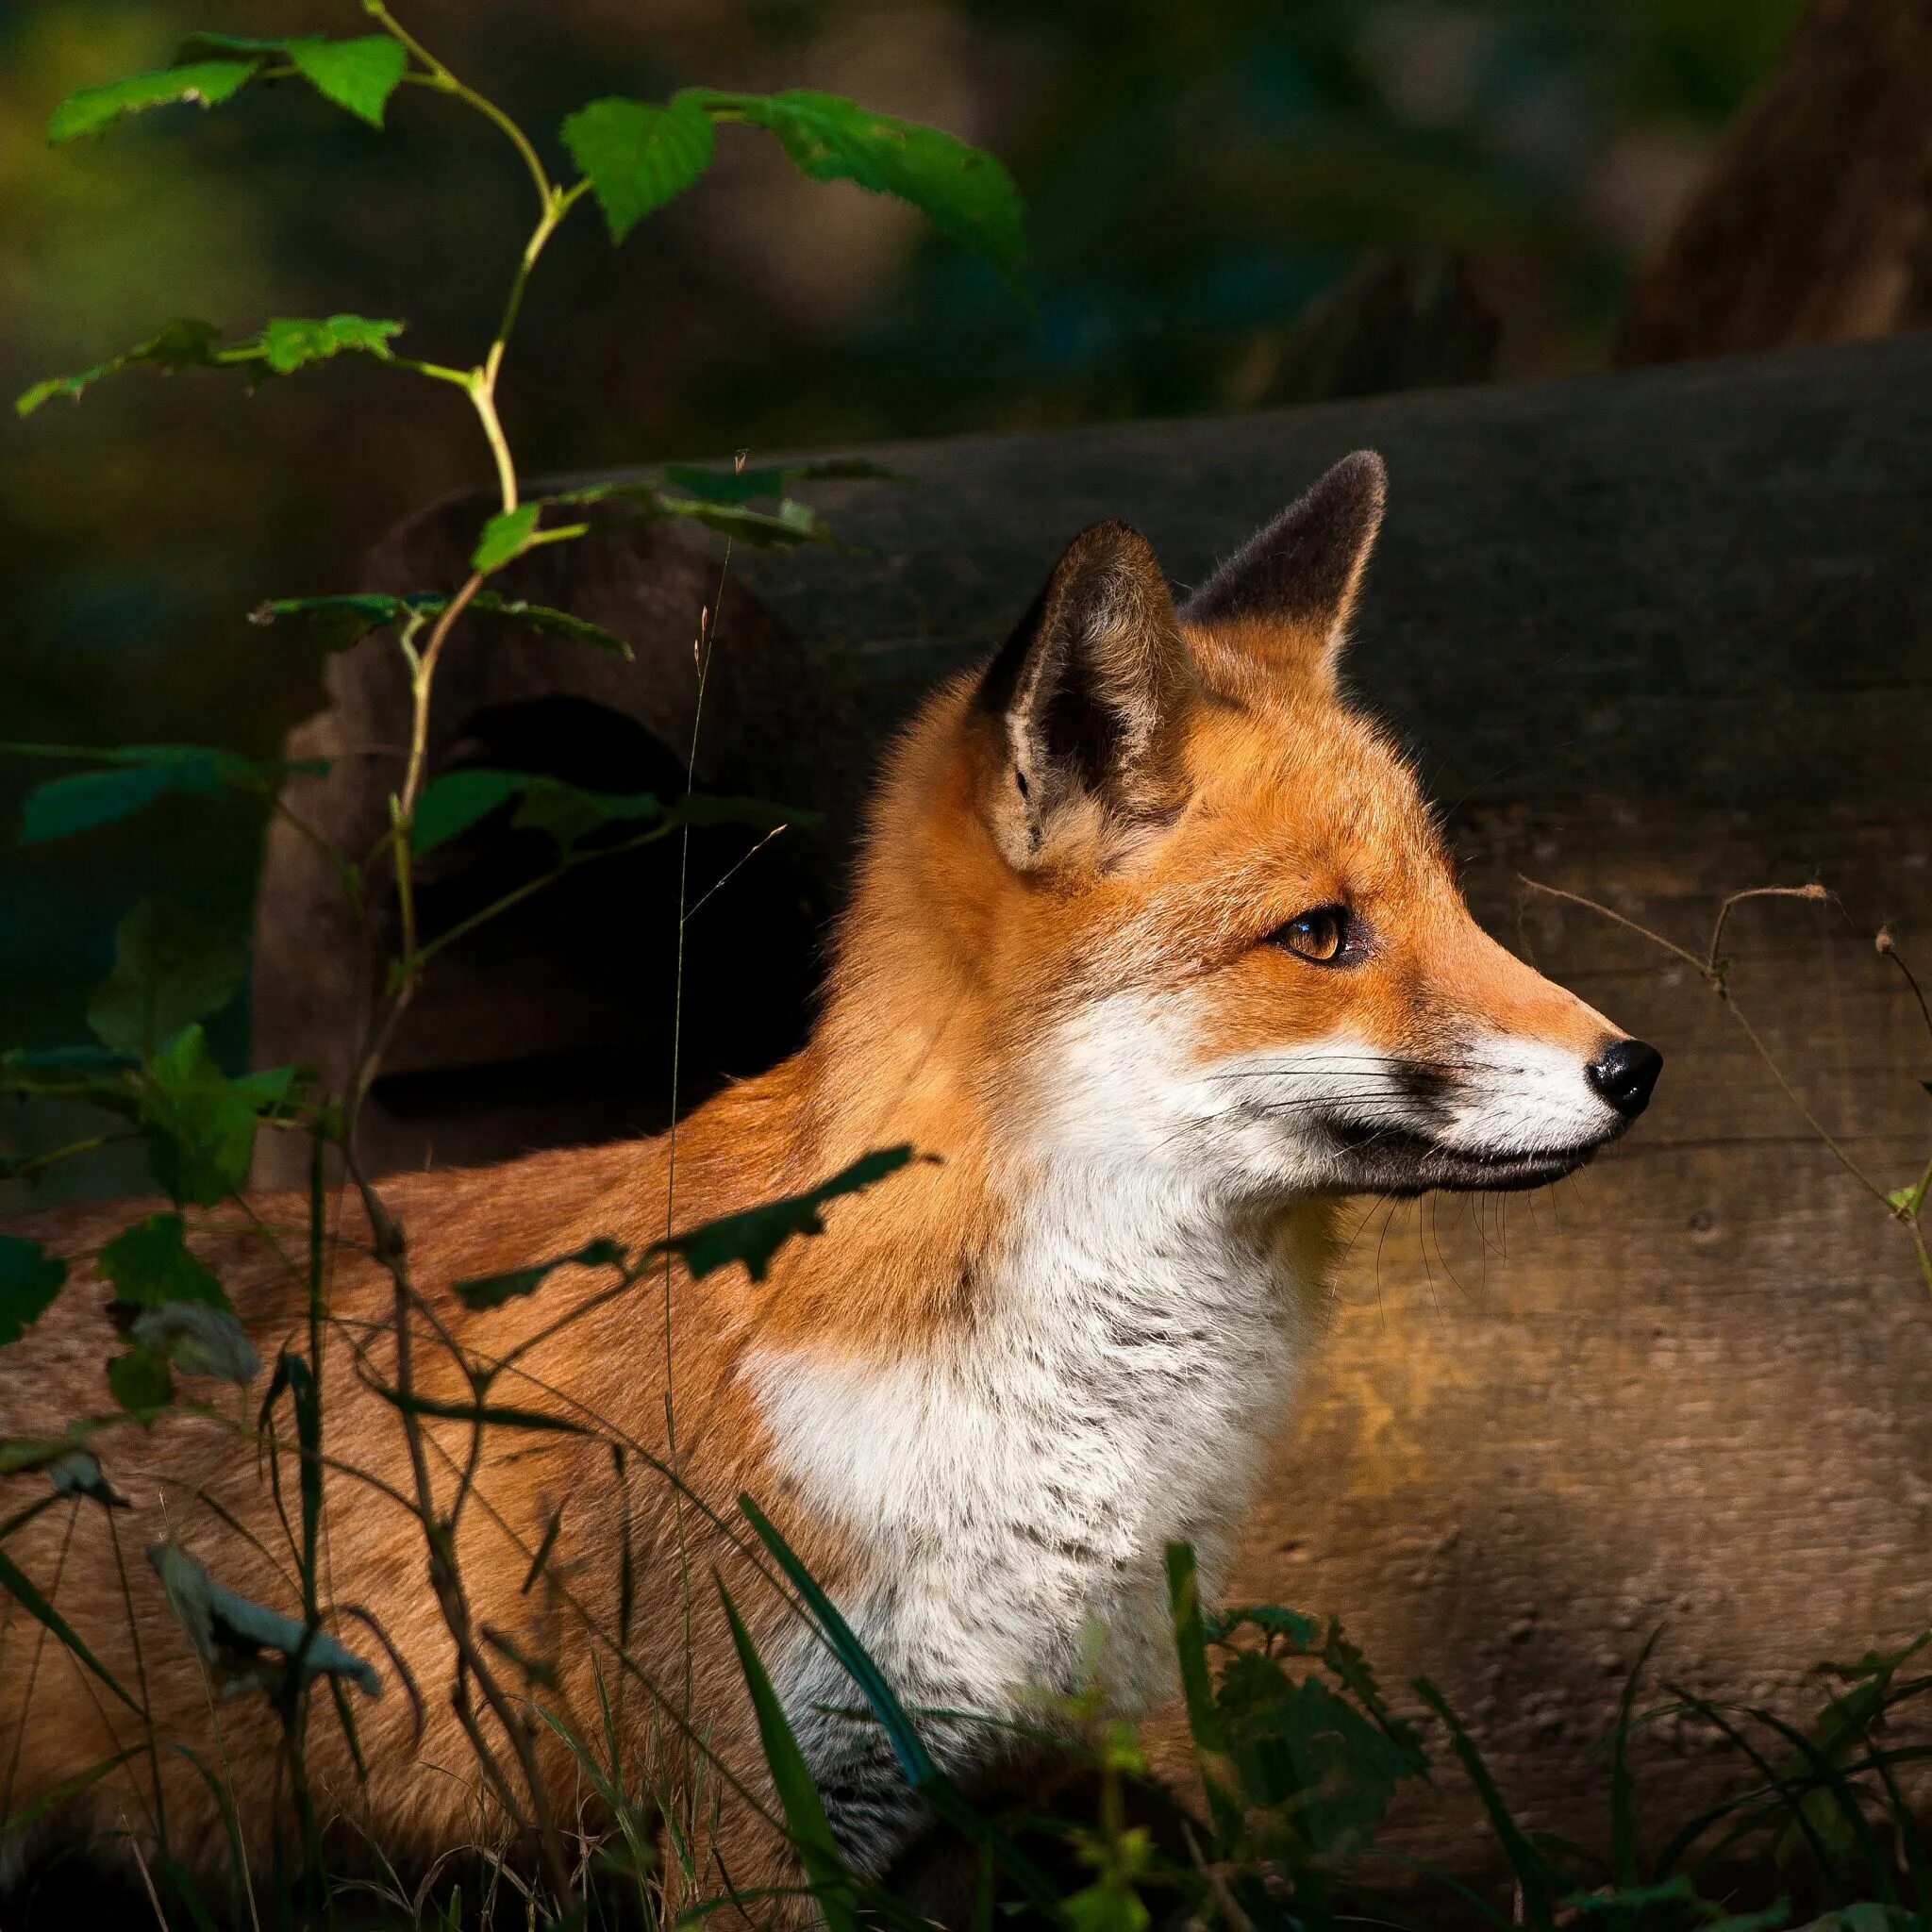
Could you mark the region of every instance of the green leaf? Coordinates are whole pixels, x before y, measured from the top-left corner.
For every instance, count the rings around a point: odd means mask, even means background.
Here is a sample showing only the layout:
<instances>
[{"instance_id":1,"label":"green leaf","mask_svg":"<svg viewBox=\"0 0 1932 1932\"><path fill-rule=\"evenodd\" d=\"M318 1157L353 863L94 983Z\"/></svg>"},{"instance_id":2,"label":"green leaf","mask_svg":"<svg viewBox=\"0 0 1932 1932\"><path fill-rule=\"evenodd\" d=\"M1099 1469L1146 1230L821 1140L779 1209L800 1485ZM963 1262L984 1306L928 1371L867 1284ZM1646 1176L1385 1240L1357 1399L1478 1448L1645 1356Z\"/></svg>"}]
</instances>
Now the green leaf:
<instances>
[{"instance_id":1,"label":"green leaf","mask_svg":"<svg viewBox=\"0 0 1932 1932\"><path fill-rule=\"evenodd\" d=\"M142 1115L149 1136L151 1172L175 1201L212 1207L242 1189L247 1177L258 1113L272 1108L286 1092L291 1077L285 1069L278 1072L279 1092L258 1077L240 1083L227 1079L208 1053L201 1026L190 1025L149 1064L142 1098Z\"/></svg>"},{"instance_id":2,"label":"green leaf","mask_svg":"<svg viewBox=\"0 0 1932 1932\"><path fill-rule=\"evenodd\" d=\"M142 745L96 748L12 743L0 745L0 754L90 760L106 768L58 778L37 788L25 800L18 843L25 845L77 834L126 817L172 794L218 797L225 790L271 797L283 777L295 772L322 775L329 769L327 761L256 762L221 749L180 745Z\"/></svg>"},{"instance_id":3,"label":"green leaf","mask_svg":"<svg viewBox=\"0 0 1932 1932\"><path fill-rule=\"evenodd\" d=\"M494 515L486 523L472 559L472 568L484 575L502 568L530 548L535 541L543 504L532 502Z\"/></svg>"},{"instance_id":4,"label":"green leaf","mask_svg":"<svg viewBox=\"0 0 1932 1932\"><path fill-rule=\"evenodd\" d=\"M325 1631L307 1625L242 1596L214 1582L205 1566L176 1543L150 1545L146 1554L162 1581L172 1607L225 1696L256 1688L277 1699L297 1684L324 1674L350 1679L372 1697L379 1696L382 1683L375 1667L347 1649ZM264 1652L280 1652L280 1660L264 1656Z\"/></svg>"},{"instance_id":5,"label":"green leaf","mask_svg":"<svg viewBox=\"0 0 1932 1932\"><path fill-rule=\"evenodd\" d=\"M247 969L249 950L245 940L207 929L189 912L166 901L150 898L142 900L122 921L116 931L116 962L112 974L89 996L89 1024L106 1046L147 1058L187 1025L225 1007L239 987Z\"/></svg>"},{"instance_id":6,"label":"green leaf","mask_svg":"<svg viewBox=\"0 0 1932 1932\"><path fill-rule=\"evenodd\" d=\"M0 1589L6 1590L27 1613L41 1623L74 1657L93 1673L114 1694L145 1721L146 1714L142 1706L125 1690L33 1583L4 1552L0 1550Z\"/></svg>"},{"instance_id":7,"label":"green leaf","mask_svg":"<svg viewBox=\"0 0 1932 1932\"><path fill-rule=\"evenodd\" d=\"M33 385L16 398L15 410L24 419L47 401L60 394L77 399L89 387L108 376L132 367L155 367L170 373L192 367L211 366L220 342L220 333L212 325L192 318L179 318L167 323L155 336L107 361L76 374L47 378Z\"/></svg>"},{"instance_id":8,"label":"green leaf","mask_svg":"<svg viewBox=\"0 0 1932 1932\"><path fill-rule=\"evenodd\" d=\"M622 1267L626 1253L621 1245L609 1240L596 1240L573 1253L541 1264L491 1276L457 1282L453 1291L472 1311L483 1311L535 1291L553 1272L565 1267Z\"/></svg>"},{"instance_id":9,"label":"green leaf","mask_svg":"<svg viewBox=\"0 0 1932 1932\"><path fill-rule=\"evenodd\" d=\"M843 179L915 205L954 240L985 257L1010 279L1025 251L1024 208L1010 176L996 158L941 130L870 111L844 97L809 90L793 90L773 95L706 93L702 97L712 114L737 118L773 132L799 171L817 180Z\"/></svg>"},{"instance_id":10,"label":"green leaf","mask_svg":"<svg viewBox=\"0 0 1932 1932\"><path fill-rule=\"evenodd\" d=\"M742 1262L753 1281L763 1280L777 1251L793 1237L815 1236L824 1232L821 1210L829 1201L865 1190L908 1164L915 1158L909 1144L871 1151L812 1190L707 1223L669 1239L658 1246L682 1256L692 1276L699 1279L729 1264Z\"/></svg>"},{"instance_id":11,"label":"green leaf","mask_svg":"<svg viewBox=\"0 0 1932 1932\"><path fill-rule=\"evenodd\" d=\"M786 498L775 514L742 506L659 494L651 513L692 521L758 548L788 549L808 542L838 551L848 549L807 504Z\"/></svg>"},{"instance_id":12,"label":"green leaf","mask_svg":"<svg viewBox=\"0 0 1932 1932\"><path fill-rule=\"evenodd\" d=\"M545 774L476 767L445 774L426 786L416 806L414 848L420 856L465 831L515 797L523 801L512 824L518 828L544 830L564 852L605 824L665 817L664 808L653 793L620 794L592 791Z\"/></svg>"},{"instance_id":13,"label":"green leaf","mask_svg":"<svg viewBox=\"0 0 1932 1932\"><path fill-rule=\"evenodd\" d=\"M110 1359L108 1365L108 1383L116 1401L129 1413L147 1424L174 1400L174 1384L167 1356L145 1346L137 1346L127 1353Z\"/></svg>"},{"instance_id":14,"label":"green leaf","mask_svg":"<svg viewBox=\"0 0 1932 1932\"><path fill-rule=\"evenodd\" d=\"M302 618L310 623L318 641L326 649L348 648L371 633L408 615L437 616L448 606L448 596L430 592L398 596L381 593L355 593L330 596L275 600L262 604L250 613L250 622L265 626L284 618ZM513 619L539 632L596 645L630 659L633 655L630 645L602 626L553 608L482 591L470 601L470 611Z\"/></svg>"},{"instance_id":15,"label":"green leaf","mask_svg":"<svg viewBox=\"0 0 1932 1932\"><path fill-rule=\"evenodd\" d=\"M839 1850L815 1783L769 1676L730 1596L720 1578L718 1587L755 1711L767 1765L785 1814L789 1834L800 1857L815 1900L830 1932L858 1932L854 1884Z\"/></svg>"},{"instance_id":16,"label":"green leaf","mask_svg":"<svg viewBox=\"0 0 1932 1932\"><path fill-rule=\"evenodd\" d=\"M298 71L325 98L380 130L383 125L386 107L408 68L408 54L401 44L385 34L341 41L303 39L284 42L285 53Z\"/></svg>"},{"instance_id":17,"label":"green leaf","mask_svg":"<svg viewBox=\"0 0 1932 1932\"><path fill-rule=\"evenodd\" d=\"M1171 1615L1185 1706L1212 1816L1224 1841L1232 1847L1242 1836L1241 1804L1231 1789L1233 1778L1207 1653L1207 1627L1200 1603L1195 1550L1188 1541L1170 1541L1165 1552Z\"/></svg>"},{"instance_id":18,"label":"green leaf","mask_svg":"<svg viewBox=\"0 0 1932 1932\"><path fill-rule=\"evenodd\" d=\"M344 353L362 353L383 360L392 359L389 342L408 326L399 321L375 320L352 314L340 314L324 319L271 318L258 337L236 347L238 354L259 348L260 357L275 375L291 374L310 363Z\"/></svg>"},{"instance_id":19,"label":"green leaf","mask_svg":"<svg viewBox=\"0 0 1932 1932\"><path fill-rule=\"evenodd\" d=\"M0 1348L18 1340L54 1302L66 1279L66 1262L47 1256L41 1241L0 1234Z\"/></svg>"},{"instance_id":20,"label":"green leaf","mask_svg":"<svg viewBox=\"0 0 1932 1932\"><path fill-rule=\"evenodd\" d=\"M114 1300L120 1307L153 1310L172 1303L199 1304L232 1314L232 1304L215 1274L186 1248L184 1221L178 1213L161 1210L134 1224L102 1247L99 1258L99 1271L114 1289Z\"/></svg>"},{"instance_id":21,"label":"green leaf","mask_svg":"<svg viewBox=\"0 0 1932 1932\"><path fill-rule=\"evenodd\" d=\"M560 132L565 146L586 177L605 215L613 242L621 243L638 222L693 186L710 166L716 142L712 123L700 99L686 91L662 107L617 97L596 100L566 119Z\"/></svg>"},{"instance_id":22,"label":"green leaf","mask_svg":"<svg viewBox=\"0 0 1932 1932\"><path fill-rule=\"evenodd\" d=\"M134 76L72 93L57 107L48 126L49 144L59 144L106 130L126 116L161 106L187 103L211 108L228 100L259 70L259 59L203 61Z\"/></svg>"}]
</instances>

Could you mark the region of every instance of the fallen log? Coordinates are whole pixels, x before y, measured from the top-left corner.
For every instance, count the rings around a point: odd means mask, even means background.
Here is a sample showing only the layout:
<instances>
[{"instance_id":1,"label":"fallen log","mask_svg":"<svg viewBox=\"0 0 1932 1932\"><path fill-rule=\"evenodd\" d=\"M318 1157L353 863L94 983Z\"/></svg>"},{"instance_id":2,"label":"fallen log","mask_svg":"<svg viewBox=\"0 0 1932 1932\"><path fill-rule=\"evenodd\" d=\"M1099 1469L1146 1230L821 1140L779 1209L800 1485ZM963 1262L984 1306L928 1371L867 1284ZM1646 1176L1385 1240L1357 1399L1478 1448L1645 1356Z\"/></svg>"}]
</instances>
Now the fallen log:
<instances>
[{"instance_id":1,"label":"fallen log","mask_svg":"<svg viewBox=\"0 0 1932 1932\"><path fill-rule=\"evenodd\" d=\"M1617 921L1524 887L1523 876L1592 899L1698 953L1725 892L1822 879L1829 903L1749 902L1727 927L1734 1001L1853 1160L1891 1188L1924 1171L1932 1044L1871 932L1884 919L1932 966L1932 339L1918 337L1769 358L1235 417L970 439L875 452L917 487L837 486L824 512L867 556L733 556L706 712L699 779L827 809L828 832L793 846L786 883L808 916L774 925L758 883L720 905L724 953L758 948L734 996L795 1026L812 922L831 907L868 753L933 681L992 647L1074 531L1107 515L1138 522L1187 583L1340 454L1367 443L1388 458L1392 499L1351 659L1356 687L1413 741L1491 928L1667 1054L1665 1079L1640 1133L1551 1195L1364 1207L1334 1322L1250 1526L1236 1592L1342 1616L1391 1686L1426 1671L1467 1717L1526 1825L1602 1840L1607 1774L1593 1755L1639 1648L1659 1624L1657 1671L1704 1691L1790 1702L1815 1661L1900 1641L1932 1620L1932 1308L1899 1226L1842 1172L1701 974ZM575 776L598 709L630 722L614 757L677 758L692 720L691 636L716 571L655 525L540 553L510 591L560 603L633 639L635 668L494 636L438 722L437 759L461 762L490 733L541 737L523 708L573 698L548 753ZM262 886L262 1058L323 1060L347 1021L345 958L280 836ZM472 1014L493 992L504 1040L558 1030L608 934L582 909L549 918L464 980ZM562 1088L523 1118L425 1114L395 1130L391 1158L593 1137L662 1117L663 1074L640 1059L628 1099ZM1675 1821L1738 1777L1692 1724L1645 1731L1638 1755L1650 1816ZM394 675L377 639L335 664L332 710L302 744L381 744ZM1493 1882L1473 1800L1447 1781L1406 1809L1403 1847ZM481 515L474 502L443 507L391 541L377 566L384 588L425 589ZM491 1080L493 1046L460 1064L460 1002L413 1049L421 1067ZM309 808L364 823L389 782L372 758ZM606 987L592 1022L639 1028Z\"/></svg>"}]
</instances>

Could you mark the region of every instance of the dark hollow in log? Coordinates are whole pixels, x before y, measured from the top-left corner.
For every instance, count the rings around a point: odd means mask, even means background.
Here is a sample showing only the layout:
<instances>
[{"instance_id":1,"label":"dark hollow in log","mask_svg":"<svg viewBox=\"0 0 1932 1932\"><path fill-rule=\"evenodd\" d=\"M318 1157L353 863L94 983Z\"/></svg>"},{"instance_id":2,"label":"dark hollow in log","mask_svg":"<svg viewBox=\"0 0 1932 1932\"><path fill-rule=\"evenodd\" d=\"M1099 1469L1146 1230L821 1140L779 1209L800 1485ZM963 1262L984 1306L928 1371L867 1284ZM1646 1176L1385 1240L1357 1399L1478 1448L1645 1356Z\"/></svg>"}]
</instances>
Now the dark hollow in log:
<instances>
[{"instance_id":1,"label":"dark hollow in log","mask_svg":"<svg viewBox=\"0 0 1932 1932\"><path fill-rule=\"evenodd\" d=\"M1932 1048L1870 931L1885 918L1932 964L1932 589L1924 563L1932 491L1932 341L1913 338L1748 360L1228 418L965 440L877 452L917 480L909 491L840 486L825 511L869 556L736 557L718 651L737 680L706 707L741 785L851 812L861 758L936 678L993 646L1074 531L1108 515L1137 521L1184 584L1347 449L1379 447L1392 474L1391 508L1350 661L1355 686L1411 739L1463 858L1471 899L1491 928L1667 1054L1660 1095L1637 1135L1552 1194L1364 1209L1336 1318L1252 1519L1236 1593L1342 1615L1391 1686L1425 1670L1466 1715L1527 1824L1601 1841L1607 1774L1594 1753L1642 1641L1662 1623L1657 1671L1705 1691L1794 1701L1814 1661L1899 1641L1924 1624L1932 1593L1932 1312L1898 1228L1839 1171L1698 977L1621 925L1524 891L1519 874L1593 897L1695 949L1724 891L1822 878L1840 903L1742 907L1727 939L1738 1002L1851 1153L1891 1187L1924 1169ZM656 528L544 554L554 598L634 637L660 708L613 703L672 747L686 741L692 565L672 607ZM264 1026L263 1056L321 1058L338 959L280 846L264 887L263 934L284 933L281 1032ZM1692 1725L1646 1731L1639 1754L1645 1813L1661 1824L1740 1781ZM1497 1878L1472 1797L1449 1778L1407 1807L1402 1844L1488 1884ZM542 699L556 648L489 643L523 667L491 704ZM342 668L334 732L382 739L377 704ZM836 897L837 836L794 859L814 906ZM503 1004L534 1031L550 1022L541 971ZM391 545L384 580L427 573L421 529ZM798 966L770 946L773 1003L793 1000ZM551 961L599 941L552 919ZM590 1107L556 1135L605 1130Z\"/></svg>"}]
</instances>

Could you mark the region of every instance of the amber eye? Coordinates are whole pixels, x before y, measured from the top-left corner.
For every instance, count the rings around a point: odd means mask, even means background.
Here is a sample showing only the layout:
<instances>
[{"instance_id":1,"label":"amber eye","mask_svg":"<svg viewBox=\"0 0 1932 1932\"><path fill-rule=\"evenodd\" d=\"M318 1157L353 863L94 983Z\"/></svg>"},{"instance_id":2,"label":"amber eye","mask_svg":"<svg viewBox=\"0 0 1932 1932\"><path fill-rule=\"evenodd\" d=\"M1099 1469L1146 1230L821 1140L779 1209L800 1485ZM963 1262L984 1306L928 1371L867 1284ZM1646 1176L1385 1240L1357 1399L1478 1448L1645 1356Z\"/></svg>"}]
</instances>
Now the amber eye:
<instances>
[{"instance_id":1,"label":"amber eye","mask_svg":"<svg viewBox=\"0 0 1932 1932\"><path fill-rule=\"evenodd\" d=\"M1270 936L1272 941L1307 960L1324 964L1341 963L1348 948L1350 938L1350 917L1345 908L1332 906L1311 909L1284 924Z\"/></svg>"}]
</instances>

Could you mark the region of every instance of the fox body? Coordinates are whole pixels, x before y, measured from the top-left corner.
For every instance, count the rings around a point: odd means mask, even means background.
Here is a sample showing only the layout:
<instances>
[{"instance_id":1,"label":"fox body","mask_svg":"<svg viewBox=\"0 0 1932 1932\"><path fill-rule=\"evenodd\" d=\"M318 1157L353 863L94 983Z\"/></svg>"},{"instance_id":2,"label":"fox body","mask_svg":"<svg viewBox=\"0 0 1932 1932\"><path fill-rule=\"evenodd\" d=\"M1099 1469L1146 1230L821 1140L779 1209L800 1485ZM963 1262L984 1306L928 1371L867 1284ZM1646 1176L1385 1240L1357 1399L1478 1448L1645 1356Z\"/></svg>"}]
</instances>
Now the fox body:
<instances>
[{"instance_id":1,"label":"fox body","mask_svg":"<svg viewBox=\"0 0 1932 1932\"><path fill-rule=\"evenodd\" d=\"M1401 755L1339 691L1338 658L1383 503L1382 465L1367 454L1341 462L1178 608L1145 541L1119 524L1079 537L993 663L934 696L895 752L879 791L819 1024L799 1057L721 1095L663 1140L385 1183L417 1286L477 1361L530 1345L490 1397L594 1431L492 1429L454 1532L466 1614L524 1701L511 1656L543 1663L534 1698L621 1763L623 1782L683 1794L719 1885L783 1885L790 1868L713 1572L742 1610L855 1865L879 1874L920 1831L920 1811L837 1660L758 1573L733 1499L758 1496L915 1712L935 1757L969 1784L1008 1769L1015 1725L1094 1674L1128 1706L1166 1690L1163 1545L1193 1541L1209 1580L1324 1317L1341 1200L1350 1193L1536 1185L1574 1170L1643 1108L1657 1057L1485 938L1462 905L1438 829ZM366 1775L322 1704L304 1754L323 1815L348 1814L392 1857L425 1858L489 1836L465 1724L504 1736L459 1677L445 1616L430 1588L402 1431L374 1385L396 1381L394 1299L360 1213L344 1200L330 1229L323 1598L332 1630L378 1662L385 1694L351 1692ZM277 1724L259 1697L217 1706L154 1576L116 1550L120 1511L42 1514L7 1545L120 1683L144 1701L157 1733L227 1767L244 1835L265 1839L289 1789ZM133 1503L122 1546L173 1537L231 1589L299 1615L289 1536L257 1443L219 1419L181 1417L102 1439L108 1475ZM545 1261L607 1237L637 1251L666 1232L812 1186L873 1148L905 1142L926 1158L825 1210L824 1238L787 1244L764 1279L670 1267L605 1300L608 1270L563 1268L533 1296L471 1314L449 1284ZM22 1740L6 1802L16 1813L143 1735L133 1712L15 1611L0 1657L0 1736ZM0 1357L0 1429L44 1434L98 1408L108 1332L82 1258L61 1304ZM193 1233L269 1357L302 1335L304 1291L274 1240L299 1241L308 1204L269 1198ZM69 1808L152 1836L158 1783L175 1856L223 1857L226 1834L192 1762L136 1754ZM531 1746L558 1817L596 1807L557 1728L537 1724ZM447 1511L471 1441L466 1424L429 1420L429 1482ZM414 1386L433 1401L468 1401L469 1384L417 1320ZM21 1227L80 1258L120 1224L90 1208Z\"/></svg>"}]
</instances>

